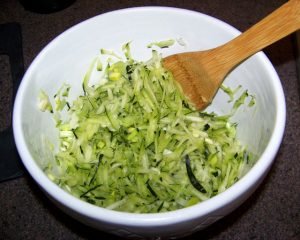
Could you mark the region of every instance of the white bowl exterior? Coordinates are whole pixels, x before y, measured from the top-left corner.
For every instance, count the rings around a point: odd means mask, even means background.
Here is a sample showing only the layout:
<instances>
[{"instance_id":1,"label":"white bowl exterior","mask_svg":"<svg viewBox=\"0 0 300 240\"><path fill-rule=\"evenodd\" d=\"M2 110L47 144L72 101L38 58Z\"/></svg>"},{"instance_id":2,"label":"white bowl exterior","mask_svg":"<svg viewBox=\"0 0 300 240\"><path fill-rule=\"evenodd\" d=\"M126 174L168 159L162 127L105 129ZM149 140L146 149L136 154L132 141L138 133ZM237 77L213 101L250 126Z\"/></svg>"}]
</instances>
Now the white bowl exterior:
<instances>
[{"instance_id":1,"label":"white bowl exterior","mask_svg":"<svg viewBox=\"0 0 300 240\"><path fill-rule=\"evenodd\" d=\"M99 52L100 48L112 49L121 54L121 45L132 40L132 53L135 58L145 60L151 56L151 50L146 48L148 43L171 38L178 39L183 39L186 45L182 46L178 44L171 48L162 50L164 56L172 53L205 49L217 46L231 39L240 33L235 29L216 19L200 13L180 9L160 7L145 7L120 10L101 15L85 21L66 31L51 42L35 59L24 76L17 94L13 114L13 126L15 139L18 151L25 166L31 175L46 193L62 208L67 212L83 222L103 230L127 236L145 236L149 237L164 236L181 236L203 228L230 212L243 202L255 189L263 179L271 165L281 142L285 124L285 103L283 91L278 77L271 64L263 53L259 53L250 58L237 68L227 77L225 84L232 87L241 85L256 97L256 105L252 108L242 107L237 113L234 120L238 122L238 136L259 159L252 169L238 182L226 191L213 198L195 206L167 213L153 214L140 214L122 213L100 208L84 202L72 196L61 189L48 179L41 169L45 162L54 157L47 145L47 139L56 143L57 131L49 114L40 112L37 106L37 95L42 88L51 96L66 82L72 85L71 95L76 96L81 90L82 79L91 61ZM230 108L223 95L220 91L209 110L215 111L219 113L228 113Z\"/></svg>"}]
</instances>

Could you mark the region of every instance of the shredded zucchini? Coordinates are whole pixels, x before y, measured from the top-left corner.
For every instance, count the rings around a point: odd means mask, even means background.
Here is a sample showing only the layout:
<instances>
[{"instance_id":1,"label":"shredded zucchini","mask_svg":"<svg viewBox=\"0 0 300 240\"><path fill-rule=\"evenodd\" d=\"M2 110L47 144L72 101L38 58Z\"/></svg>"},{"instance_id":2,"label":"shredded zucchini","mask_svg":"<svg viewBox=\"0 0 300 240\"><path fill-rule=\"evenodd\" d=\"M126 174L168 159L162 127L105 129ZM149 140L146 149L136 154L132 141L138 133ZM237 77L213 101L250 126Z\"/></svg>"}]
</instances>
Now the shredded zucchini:
<instances>
[{"instance_id":1,"label":"shredded zucchini","mask_svg":"<svg viewBox=\"0 0 300 240\"><path fill-rule=\"evenodd\" d=\"M154 46L156 46L160 48L167 48L171 46L175 43L175 40L171 39L166 40L157 42L153 42L147 45L149 46L146 47L150 48Z\"/></svg>"},{"instance_id":2,"label":"shredded zucchini","mask_svg":"<svg viewBox=\"0 0 300 240\"><path fill-rule=\"evenodd\" d=\"M190 206L210 198L225 190L237 181L249 165L250 154L246 150L236 139L236 124L230 122L230 116L218 116L212 113L198 112L185 97L169 72L162 67L161 56L157 51L152 50L152 58L145 62L136 61L131 56L129 42L123 46L124 59L110 51L102 49L100 54L107 54L116 58L115 62L109 64L105 67L98 59L94 60L83 81L83 93L71 104L66 100L70 86L66 85L55 96L55 105L53 109L46 94L42 91L40 105L42 110L53 110L59 134L60 147L55 156L58 173L54 174L53 167L48 166L45 170L50 179L67 191L79 198L93 204L110 209L121 211L147 213L170 211ZM89 81L92 70L103 72L105 80L103 84L90 86ZM60 111L65 108L67 112L67 119L58 118L55 112ZM249 95L245 92L235 104L235 108L239 107ZM174 41L165 41L162 46L172 45ZM224 87L232 99L233 92Z\"/></svg>"}]
</instances>

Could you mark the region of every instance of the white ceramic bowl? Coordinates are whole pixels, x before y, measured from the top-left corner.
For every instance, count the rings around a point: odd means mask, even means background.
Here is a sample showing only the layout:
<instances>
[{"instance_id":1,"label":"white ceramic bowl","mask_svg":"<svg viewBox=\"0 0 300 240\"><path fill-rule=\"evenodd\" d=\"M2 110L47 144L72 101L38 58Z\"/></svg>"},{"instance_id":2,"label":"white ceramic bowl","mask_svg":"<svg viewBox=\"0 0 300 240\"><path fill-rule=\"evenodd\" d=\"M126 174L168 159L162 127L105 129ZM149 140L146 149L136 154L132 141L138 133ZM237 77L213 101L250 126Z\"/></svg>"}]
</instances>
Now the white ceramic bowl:
<instances>
[{"instance_id":1,"label":"white ceramic bowl","mask_svg":"<svg viewBox=\"0 0 300 240\"><path fill-rule=\"evenodd\" d=\"M79 200L63 190L48 179L40 167L53 155L45 145L45 137L55 142L57 131L51 118L48 114L42 113L37 107L37 95L42 88L51 95L55 93L64 81L72 84L72 92L79 93L83 76L91 61L99 52L100 48L114 49L118 52L125 42L132 41L132 49L134 57L142 60L150 57L150 50L145 47L148 43L172 38L181 39L186 43L185 47L178 45L162 51L164 55L179 52L212 48L229 40L240 33L237 30L225 23L212 17L196 12L180 9L160 7L143 7L116 11L100 15L83 22L64 32L45 47L32 63L22 81L16 97L13 114L13 126L16 145L22 160L29 173L45 193L62 209L83 223L111 233L133 238L144 237L180 237L202 229L224 216L243 203L258 186L266 175L273 161L281 142L285 125L285 99L280 81L272 65L263 53L259 53L250 58L232 72L227 78L225 83L232 87L240 84L256 97L256 105L252 108L243 108L238 111L234 120L238 122L238 135L241 142L248 146L249 150L255 153L257 161L251 170L241 179L226 191L206 201L191 207L166 213L148 214L137 214L120 212L104 209ZM218 93L210 109L222 114L229 111L229 107L222 93Z\"/></svg>"}]
</instances>

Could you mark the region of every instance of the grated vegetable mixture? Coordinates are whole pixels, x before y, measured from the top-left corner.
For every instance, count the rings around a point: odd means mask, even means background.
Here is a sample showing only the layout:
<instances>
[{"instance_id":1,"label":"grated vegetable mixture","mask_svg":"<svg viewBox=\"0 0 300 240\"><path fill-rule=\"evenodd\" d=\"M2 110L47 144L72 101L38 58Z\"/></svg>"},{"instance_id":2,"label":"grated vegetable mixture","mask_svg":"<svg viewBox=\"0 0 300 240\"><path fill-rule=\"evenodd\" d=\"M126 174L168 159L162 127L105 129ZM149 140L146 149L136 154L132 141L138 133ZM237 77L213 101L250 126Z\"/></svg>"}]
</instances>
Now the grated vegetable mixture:
<instances>
[{"instance_id":1,"label":"grated vegetable mixture","mask_svg":"<svg viewBox=\"0 0 300 240\"><path fill-rule=\"evenodd\" d=\"M110 51L102 49L101 54L111 55L116 60L105 65L94 60L83 81L83 94L71 103L67 102L70 86L65 83L55 96L53 105L45 92L41 91L39 98L39 106L42 111L49 111L54 117L59 132L60 150L55 153L56 173L55 175L51 163L44 169L50 179L64 189L80 199L99 206L120 211L146 213L169 211L187 207L208 199L222 192L236 182L250 165L250 155L236 138L236 124L230 122L230 116L219 116L215 114L196 111L182 93L170 73L162 67L161 57L158 51L152 49L152 58L145 62L140 62L133 59L130 53L130 47L128 43L123 46L124 59L119 59ZM90 86L89 82L92 71L102 71L104 80L102 84ZM248 95L246 90L236 102L236 108L243 104ZM174 43L171 41L163 41L162 44L155 43L148 45L150 49L153 45L167 47ZM233 99L233 91L223 85L222 89ZM67 110L67 119L62 119L57 113L63 110ZM252 97L251 105L255 104Z\"/></svg>"}]
</instances>

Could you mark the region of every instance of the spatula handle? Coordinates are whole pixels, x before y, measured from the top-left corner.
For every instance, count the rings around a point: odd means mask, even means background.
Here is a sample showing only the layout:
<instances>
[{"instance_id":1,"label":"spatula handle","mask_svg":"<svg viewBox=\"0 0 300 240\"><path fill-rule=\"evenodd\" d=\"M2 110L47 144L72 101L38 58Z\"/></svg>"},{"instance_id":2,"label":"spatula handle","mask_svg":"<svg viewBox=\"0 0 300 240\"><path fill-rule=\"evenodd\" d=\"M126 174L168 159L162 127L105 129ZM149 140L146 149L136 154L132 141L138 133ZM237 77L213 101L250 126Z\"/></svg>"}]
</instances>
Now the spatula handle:
<instances>
[{"instance_id":1,"label":"spatula handle","mask_svg":"<svg viewBox=\"0 0 300 240\"><path fill-rule=\"evenodd\" d=\"M231 69L244 60L259 51L277 41L294 32L300 28L300 0L291 0L286 3L249 29L234 39L224 45L214 49L215 53L211 53L217 56L223 56L219 59L224 68Z\"/></svg>"}]
</instances>

